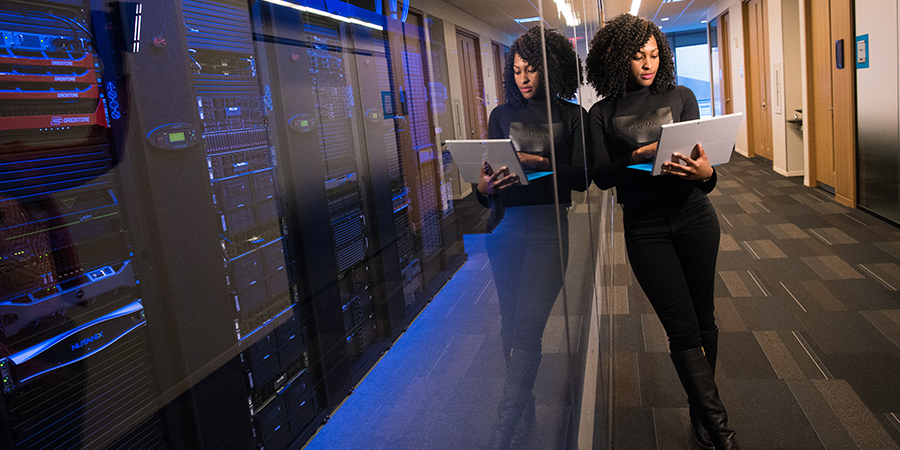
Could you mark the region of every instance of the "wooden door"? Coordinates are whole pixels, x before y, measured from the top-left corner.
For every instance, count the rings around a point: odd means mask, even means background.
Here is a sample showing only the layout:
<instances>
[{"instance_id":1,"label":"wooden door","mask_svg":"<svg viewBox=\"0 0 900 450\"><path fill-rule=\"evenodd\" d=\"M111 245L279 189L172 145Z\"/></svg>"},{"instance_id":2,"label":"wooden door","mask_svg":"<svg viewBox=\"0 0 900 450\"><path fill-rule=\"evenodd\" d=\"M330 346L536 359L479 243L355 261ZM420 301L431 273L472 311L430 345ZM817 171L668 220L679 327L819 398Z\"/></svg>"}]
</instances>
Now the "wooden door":
<instances>
[{"instance_id":1,"label":"wooden door","mask_svg":"<svg viewBox=\"0 0 900 450\"><path fill-rule=\"evenodd\" d=\"M722 84L721 93L724 105L724 114L733 114L734 110L732 99L731 62L731 37L729 29L729 16L727 11L718 17L719 51L719 66L721 70Z\"/></svg>"},{"instance_id":2,"label":"wooden door","mask_svg":"<svg viewBox=\"0 0 900 450\"><path fill-rule=\"evenodd\" d=\"M836 200L848 206L856 207L856 98L855 94L856 83L855 76L856 70L855 53L854 6L852 0L831 0L831 51L835 62L831 65L832 77L832 114L834 131L831 149L831 156L833 163L834 183ZM843 52L842 59L838 61L835 42L843 42Z\"/></svg>"},{"instance_id":3,"label":"wooden door","mask_svg":"<svg viewBox=\"0 0 900 450\"><path fill-rule=\"evenodd\" d=\"M492 50L494 73L494 77L496 88L497 106L501 105L505 103L505 90L504 69L506 61L506 54L509 48L495 42L492 42Z\"/></svg>"},{"instance_id":4,"label":"wooden door","mask_svg":"<svg viewBox=\"0 0 900 450\"><path fill-rule=\"evenodd\" d=\"M751 0L743 4L744 12L744 24L746 69L748 80L747 86L748 94L748 121L750 156L758 155L773 160L772 139L772 118L770 112L769 94L770 90L768 41L767 37L768 25L766 10L766 0Z\"/></svg>"},{"instance_id":5,"label":"wooden door","mask_svg":"<svg viewBox=\"0 0 900 450\"><path fill-rule=\"evenodd\" d=\"M804 116L810 131L810 178L816 185L834 194L836 200L848 206L856 206L856 163L855 60L854 55L853 2L849 0L824 0L806 2L807 57L809 112ZM843 55L838 53L841 43L843 47Z\"/></svg>"},{"instance_id":6,"label":"wooden door","mask_svg":"<svg viewBox=\"0 0 900 450\"><path fill-rule=\"evenodd\" d=\"M465 120L461 134L467 139L487 139L487 124L486 109L484 103L484 94L480 55L478 39L472 35L457 31L457 40L463 107L463 116Z\"/></svg>"},{"instance_id":7,"label":"wooden door","mask_svg":"<svg viewBox=\"0 0 900 450\"><path fill-rule=\"evenodd\" d=\"M832 47L830 1L807 2L809 13L807 23L809 37L807 41L811 47L811 52L808 52L812 69L809 73L811 95L808 102L809 112L806 117L809 124L809 130L813 155L811 171L814 180L825 189L833 192L835 184L834 131L833 121L834 115L832 92Z\"/></svg>"}]
</instances>

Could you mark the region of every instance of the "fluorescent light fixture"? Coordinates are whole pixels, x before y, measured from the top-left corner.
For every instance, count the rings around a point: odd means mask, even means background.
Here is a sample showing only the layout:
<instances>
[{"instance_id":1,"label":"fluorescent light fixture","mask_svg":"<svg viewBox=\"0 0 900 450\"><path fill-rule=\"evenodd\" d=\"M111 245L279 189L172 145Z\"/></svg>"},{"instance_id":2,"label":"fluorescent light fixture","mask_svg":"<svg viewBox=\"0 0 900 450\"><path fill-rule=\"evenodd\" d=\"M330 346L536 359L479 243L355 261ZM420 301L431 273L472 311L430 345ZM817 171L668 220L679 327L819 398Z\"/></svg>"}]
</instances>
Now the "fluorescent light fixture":
<instances>
[{"instance_id":1,"label":"fluorescent light fixture","mask_svg":"<svg viewBox=\"0 0 900 450\"><path fill-rule=\"evenodd\" d=\"M527 23L539 21L541 20L539 16L535 16L533 17L514 19L514 21L521 24L522 23Z\"/></svg>"},{"instance_id":2,"label":"fluorescent light fixture","mask_svg":"<svg viewBox=\"0 0 900 450\"><path fill-rule=\"evenodd\" d=\"M702 24L706 24L707 22L707 20L702 20L701 22Z\"/></svg>"},{"instance_id":3,"label":"fluorescent light fixture","mask_svg":"<svg viewBox=\"0 0 900 450\"><path fill-rule=\"evenodd\" d=\"M636 16L638 15L639 7L640 9L641 0L632 0L632 4L630 14Z\"/></svg>"},{"instance_id":4,"label":"fluorescent light fixture","mask_svg":"<svg viewBox=\"0 0 900 450\"><path fill-rule=\"evenodd\" d=\"M311 14L322 16L348 23L355 24L378 30L384 30L382 26L363 21L355 18L341 16L312 8L287 2L283 0L263 0L269 3L287 7Z\"/></svg>"},{"instance_id":5,"label":"fluorescent light fixture","mask_svg":"<svg viewBox=\"0 0 900 450\"><path fill-rule=\"evenodd\" d=\"M142 4L138 3L135 7L135 20L134 24L133 47L133 52L138 53L140 49L140 44L142 21Z\"/></svg>"},{"instance_id":6,"label":"fluorescent light fixture","mask_svg":"<svg viewBox=\"0 0 900 450\"><path fill-rule=\"evenodd\" d=\"M670 19L667 17L663 18L660 20L664 22L667 21Z\"/></svg>"},{"instance_id":7,"label":"fluorescent light fixture","mask_svg":"<svg viewBox=\"0 0 900 450\"><path fill-rule=\"evenodd\" d=\"M558 14L562 15L565 19L567 26L576 26L580 24L580 21L576 18L573 10L571 6L566 3L565 0L553 0L557 7Z\"/></svg>"}]
</instances>

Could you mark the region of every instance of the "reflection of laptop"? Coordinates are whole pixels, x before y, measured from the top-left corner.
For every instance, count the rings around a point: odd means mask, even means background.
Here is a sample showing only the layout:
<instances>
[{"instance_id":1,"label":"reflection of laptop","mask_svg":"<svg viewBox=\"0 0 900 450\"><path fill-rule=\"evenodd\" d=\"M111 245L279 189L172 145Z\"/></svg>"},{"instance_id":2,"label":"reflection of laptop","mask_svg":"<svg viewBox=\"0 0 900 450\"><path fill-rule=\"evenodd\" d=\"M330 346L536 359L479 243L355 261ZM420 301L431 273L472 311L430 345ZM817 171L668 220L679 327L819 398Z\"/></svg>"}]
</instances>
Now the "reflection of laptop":
<instances>
[{"instance_id":1,"label":"reflection of laptop","mask_svg":"<svg viewBox=\"0 0 900 450\"><path fill-rule=\"evenodd\" d=\"M483 161L487 161L496 172L502 167L508 167L511 174L518 174L521 185L526 185L533 180L553 173L549 171L538 172L526 171L519 161L515 147L511 139L491 139L487 140L446 140L447 147L450 151L464 181L470 183L478 183L481 173Z\"/></svg>"},{"instance_id":2,"label":"reflection of laptop","mask_svg":"<svg viewBox=\"0 0 900 450\"><path fill-rule=\"evenodd\" d=\"M715 166L729 162L732 153L739 128L743 118L742 112L728 115L662 125L662 129L656 155L652 162L628 166L635 169L651 171L653 175L660 175L663 163L671 160L674 153L690 156L693 148L697 143L701 143L711 165Z\"/></svg>"}]
</instances>

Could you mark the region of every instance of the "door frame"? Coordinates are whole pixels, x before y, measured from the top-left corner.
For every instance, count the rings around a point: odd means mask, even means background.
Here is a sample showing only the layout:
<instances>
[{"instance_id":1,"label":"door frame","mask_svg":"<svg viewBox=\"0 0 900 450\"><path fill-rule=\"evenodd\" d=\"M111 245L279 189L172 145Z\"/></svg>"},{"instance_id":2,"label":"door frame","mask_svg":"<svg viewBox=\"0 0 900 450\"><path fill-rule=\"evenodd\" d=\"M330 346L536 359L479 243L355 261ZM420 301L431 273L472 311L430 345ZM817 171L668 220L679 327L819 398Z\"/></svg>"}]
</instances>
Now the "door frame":
<instances>
[{"instance_id":1,"label":"door frame","mask_svg":"<svg viewBox=\"0 0 900 450\"><path fill-rule=\"evenodd\" d=\"M483 69L480 47L480 39L478 34L456 26L457 50L459 58L463 58L463 50L459 45L459 39L463 37L474 41L474 49L473 53L476 73L469 77L465 64L460 63L460 80L462 84L461 95L463 111L465 122L462 132L464 139L481 139L487 137L487 114L486 105L478 99L477 85L473 77L481 81L481 97L483 101L485 88L484 84ZM471 91L465 87L471 83ZM479 114L484 120L478 120ZM467 134L466 129L471 130Z\"/></svg>"}]
</instances>

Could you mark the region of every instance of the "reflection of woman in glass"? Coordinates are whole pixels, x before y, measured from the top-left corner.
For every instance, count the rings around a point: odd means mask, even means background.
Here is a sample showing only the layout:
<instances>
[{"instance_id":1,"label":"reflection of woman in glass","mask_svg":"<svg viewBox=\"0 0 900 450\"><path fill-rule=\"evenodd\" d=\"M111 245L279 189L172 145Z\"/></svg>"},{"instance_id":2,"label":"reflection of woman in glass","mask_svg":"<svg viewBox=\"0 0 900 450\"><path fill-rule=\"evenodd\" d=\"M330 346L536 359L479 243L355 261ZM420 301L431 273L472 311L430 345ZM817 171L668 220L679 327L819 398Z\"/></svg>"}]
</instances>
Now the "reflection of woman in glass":
<instances>
[{"instance_id":1,"label":"reflection of woman in glass","mask_svg":"<svg viewBox=\"0 0 900 450\"><path fill-rule=\"evenodd\" d=\"M566 208L571 202L571 190L586 190L586 178L583 166L582 118L586 115L584 109L565 100L573 98L580 83L580 61L568 39L553 30L543 30L547 57L547 77L543 72L544 63L541 27L533 27L512 44L504 71L507 103L492 110L489 122L489 139L513 139L525 170L551 171L555 160L555 173L531 180L527 186L520 185L521 180L504 167L495 170L486 163L477 191L482 205L494 208L489 226L494 231L485 239L499 299L502 349L507 365L507 374L492 443L492 448L505 448L529 435L536 421L535 398L532 392L541 358L541 342L544 328L562 285L568 246ZM548 102L552 117L552 127L548 115ZM558 207L554 199L558 188ZM557 226L557 213L562 227ZM564 254L560 253L560 238Z\"/></svg>"},{"instance_id":2,"label":"reflection of woman in glass","mask_svg":"<svg viewBox=\"0 0 900 450\"><path fill-rule=\"evenodd\" d=\"M700 145L695 146L691 155L676 155L675 161L665 163L663 175L654 176L627 166L652 160L662 124L699 119L699 108L693 93L687 88L675 85L673 56L664 34L651 22L626 14L614 18L594 36L586 62L588 80L604 98L590 109L588 124L592 138L595 168L590 171L591 178L602 190L617 186L617 201L622 205L627 253L635 276L654 308L668 336L671 358L688 397L695 439L705 448L738 449L733 430L728 427L726 411L719 397L714 377L718 332L714 317L714 286L720 232L717 215L706 195L716 185L716 175Z\"/></svg>"}]
</instances>

